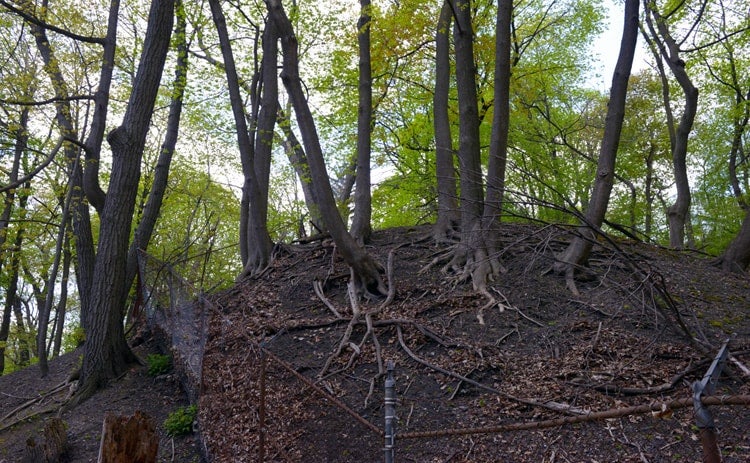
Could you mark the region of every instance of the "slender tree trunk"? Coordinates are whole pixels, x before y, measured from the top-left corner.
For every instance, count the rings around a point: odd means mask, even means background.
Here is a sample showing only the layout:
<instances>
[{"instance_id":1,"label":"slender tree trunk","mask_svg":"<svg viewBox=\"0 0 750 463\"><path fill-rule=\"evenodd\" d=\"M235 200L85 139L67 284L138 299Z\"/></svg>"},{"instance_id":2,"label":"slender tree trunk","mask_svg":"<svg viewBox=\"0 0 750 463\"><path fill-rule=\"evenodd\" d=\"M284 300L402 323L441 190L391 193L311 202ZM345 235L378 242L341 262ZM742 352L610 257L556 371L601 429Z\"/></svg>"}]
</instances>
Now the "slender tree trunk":
<instances>
[{"instance_id":1,"label":"slender tree trunk","mask_svg":"<svg viewBox=\"0 0 750 463\"><path fill-rule=\"evenodd\" d=\"M14 157L8 181L8 183L15 183L18 179L21 158L27 146L28 136L27 130L29 112L28 108L24 108L19 115L19 127L16 133L16 139L14 153ZM2 213L0 213L0 249L4 248L7 240L10 220L13 209L15 198L15 189L10 189L4 193L4 205ZM10 319L12 311L13 299L7 296L2 319L0 323L0 376L4 370L5 352L5 345L9 335L10 323ZM5 270L5 253L0 251L0 270ZM18 269L16 261L15 266L15 271L17 274ZM17 232L21 235L21 229ZM15 249L20 249L20 245Z\"/></svg>"},{"instance_id":2,"label":"slender tree trunk","mask_svg":"<svg viewBox=\"0 0 750 463\"><path fill-rule=\"evenodd\" d=\"M13 312L16 323L16 328L18 339L18 355L19 361L17 365L19 367L25 367L30 364L31 354L29 347L29 336L27 328L24 322L24 317L21 308L21 300L16 295L12 301ZM16 279L16 286L17 284L17 277Z\"/></svg>"},{"instance_id":3,"label":"slender tree trunk","mask_svg":"<svg viewBox=\"0 0 750 463\"><path fill-rule=\"evenodd\" d=\"M496 226L502 213L504 196L508 141L510 110L511 44L512 0L498 0L498 5L496 25L496 42L494 88L494 110L490 143L486 199L484 213L485 229L490 230Z\"/></svg>"},{"instance_id":4,"label":"slender tree trunk","mask_svg":"<svg viewBox=\"0 0 750 463\"><path fill-rule=\"evenodd\" d=\"M5 367L5 360L6 344L8 339L10 328L10 321L12 313L12 303L8 302L6 294L6 302L3 308L2 318L0 321L0 375L3 374Z\"/></svg>"},{"instance_id":5,"label":"slender tree trunk","mask_svg":"<svg viewBox=\"0 0 750 463\"><path fill-rule=\"evenodd\" d=\"M310 215L309 219L311 224L316 231L321 232L325 232L325 226L321 217L314 194L314 190L311 183L310 170L305 152L293 131L291 127L291 123L288 116L288 111L279 111L279 117L278 124L284 134L284 140L282 144L289 160L295 171L301 185L306 206Z\"/></svg>"},{"instance_id":6,"label":"slender tree trunk","mask_svg":"<svg viewBox=\"0 0 750 463\"><path fill-rule=\"evenodd\" d=\"M460 219L457 197L457 189L455 171L453 142L449 117L450 63L450 34L453 15L450 0L445 0L442 6L435 35L436 39L435 91L433 98L433 116L436 156L437 196L437 218L433 231L433 236L437 242L451 241L453 233L458 227Z\"/></svg>"},{"instance_id":7,"label":"slender tree trunk","mask_svg":"<svg viewBox=\"0 0 750 463\"><path fill-rule=\"evenodd\" d=\"M186 17L182 0L176 0L175 5L177 22L174 34L176 43L177 59L172 87L172 94L167 122L166 131L154 171L153 179L147 200L128 252L127 263L126 285L129 289L133 285L138 269L138 251L147 249L160 212L168 183L170 168L178 137L188 70L188 46L186 34Z\"/></svg>"},{"instance_id":8,"label":"slender tree trunk","mask_svg":"<svg viewBox=\"0 0 750 463\"><path fill-rule=\"evenodd\" d=\"M19 352L20 356L27 361L23 364L28 364L29 356L22 315L16 308L19 303L18 292L18 286L20 267L20 250L23 243L24 230L22 225L17 232L14 242L14 250L10 259L10 265L6 272L9 281L6 289L4 313L2 324L0 326L0 343L7 341L9 335L10 319L10 315L13 310L17 322L19 341ZM0 347L0 375L4 369L5 350L4 343Z\"/></svg>"},{"instance_id":9,"label":"slender tree trunk","mask_svg":"<svg viewBox=\"0 0 750 463\"><path fill-rule=\"evenodd\" d=\"M476 86L476 71L473 45L474 37L471 16L471 0L455 0L456 20L454 24L454 43L456 59L456 77L459 112L459 143L458 154L460 170L460 193L462 242L466 244L469 236L479 227L484 205L484 197L480 151L478 110Z\"/></svg>"},{"instance_id":10,"label":"slender tree trunk","mask_svg":"<svg viewBox=\"0 0 750 463\"><path fill-rule=\"evenodd\" d=\"M59 300L56 311L56 323L54 328L52 356L53 358L58 356L61 350L62 338L65 326L65 320L67 308L67 303L69 276L72 259L72 255L70 249L70 234L66 234L63 251L63 272L60 285L60 291Z\"/></svg>"},{"instance_id":11,"label":"slender tree trunk","mask_svg":"<svg viewBox=\"0 0 750 463\"><path fill-rule=\"evenodd\" d=\"M372 19L370 13L370 0L360 0L360 17L358 23L359 75L358 89L359 93L357 145L357 160L354 215L351 230L353 237L361 244L368 242L372 232L371 224L372 210L371 187L371 138L373 127L372 68L370 48L371 44L370 34Z\"/></svg>"},{"instance_id":12,"label":"slender tree trunk","mask_svg":"<svg viewBox=\"0 0 750 463\"><path fill-rule=\"evenodd\" d=\"M603 136L592 193L585 215L585 222L580 230L581 235L573 239L571 243L558 257L558 261L555 265L555 270L560 273L566 273L568 286L573 293L578 293L573 278L575 268L587 264L594 238L594 229L598 229L604 221L614 180L616 158L624 116L628 84L638 36L639 8L639 0L626 0L625 7L623 32L619 54L613 77Z\"/></svg>"},{"instance_id":13,"label":"slender tree trunk","mask_svg":"<svg viewBox=\"0 0 750 463\"><path fill-rule=\"evenodd\" d=\"M85 159L84 172L82 180L85 194L89 203L100 213L103 207L106 196L100 184L99 176L101 148L103 144L107 121L108 106L110 98L110 90L115 63L115 56L117 41L117 30L120 6L120 0L110 0L110 4L106 36L103 42L102 62L98 86L94 96L94 112L90 132L85 144Z\"/></svg>"},{"instance_id":14,"label":"slender tree trunk","mask_svg":"<svg viewBox=\"0 0 750 463\"><path fill-rule=\"evenodd\" d=\"M653 222L653 212L654 196L653 192L654 174L654 167L653 167L656 151L656 147L652 142L651 144L646 159L646 171L644 193L646 203L644 232L647 237L651 237Z\"/></svg>"},{"instance_id":15,"label":"slender tree trunk","mask_svg":"<svg viewBox=\"0 0 750 463\"><path fill-rule=\"evenodd\" d=\"M343 258L352 269L354 274L354 283L360 291L385 294L386 290L380 277L378 267L374 261L348 232L336 206L325 164L322 150L313 118L309 108L299 75L298 62L298 44L290 21L279 0L265 0L271 20L275 22L278 29L283 51L283 63L281 77L295 111L310 169L311 179L319 209L327 227Z\"/></svg>"},{"instance_id":16,"label":"slender tree trunk","mask_svg":"<svg viewBox=\"0 0 750 463\"><path fill-rule=\"evenodd\" d=\"M47 349L47 336L49 320L54 301L56 282L65 244L69 219L70 204L73 189L68 184L68 191L62 205L62 213L55 248L55 253L47 284L44 305L39 307L39 324L37 332L37 354L39 366L42 378L48 374Z\"/></svg>"},{"instance_id":17,"label":"slender tree trunk","mask_svg":"<svg viewBox=\"0 0 750 463\"><path fill-rule=\"evenodd\" d=\"M124 334L123 320L128 291L125 281L127 266L127 258L131 226L140 175L140 164L170 41L174 12L174 0L152 0L143 50L130 97L121 125L110 133L108 138L112 151L112 165L107 197L100 218L100 234L91 291L90 323L88 327L79 390L71 405L84 400L108 380L117 376L136 358L127 344Z\"/></svg>"},{"instance_id":18,"label":"slender tree trunk","mask_svg":"<svg viewBox=\"0 0 750 463\"><path fill-rule=\"evenodd\" d=\"M214 22L219 36L229 91L231 104L235 122L244 179L241 209L241 246L245 246L247 256L241 276L253 274L263 269L269 262L273 245L267 230L267 225L263 217L263 211L267 209L267 196L264 197L260 178L258 177L255 156L255 151L250 134L256 127L248 127L246 114L240 91L239 80L226 24L226 20L218 0L209 0Z\"/></svg>"},{"instance_id":19,"label":"slender tree trunk","mask_svg":"<svg viewBox=\"0 0 750 463\"><path fill-rule=\"evenodd\" d=\"M78 265L77 283L81 302L81 319L84 330L88 329L88 312L90 292L93 276L95 256L89 209L89 203L84 195L83 170L79 161L79 152L71 142L62 142L70 178L72 191L71 204L75 211L73 218L73 228L76 239L76 253ZM76 140L77 136L72 119L70 105L68 100L69 90L47 37L45 29L36 24L29 25L33 32L37 47L44 62L44 69L50 80L57 99L55 119L62 137L71 140ZM96 109L93 124L95 129L99 117L106 117L106 110ZM97 109L108 101L108 88L105 97L97 96ZM110 11L110 26L114 15L116 25L117 12ZM112 0L112 8L116 8L120 3L116 0ZM106 59L102 66L107 67ZM104 86L100 85L100 93ZM103 70L103 75L108 72Z\"/></svg>"},{"instance_id":20,"label":"slender tree trunk","mask_svg":"<svg viewBox=\"0 0 750 463\"><path fill-rule=\"evenodd\" d=\"M251 255L256 255L255 261L251 267L246 266L245 271L252 267L256 271L262 270L269 263L271 250L273 246L267 230L268 206L270 171L275 126L279 110L278 95L278 34L275 24L271 21L267 21L262 35L262 47L263 53L260 72L260 84L259 109L257 115L253 166L260 196L256 201L250 203L251 212L250 217L249 246Z\"/></svg>"},{"instance_id":21,"label":"slender tree trunk","mask_svg":"<svg viewBox=\"0 0 750 463\"><path fill-rule=\"evenodd\" d=\"M697 111L698 91L694 86L685 69L685 64L680 55L679 46L671 34L665 19L659 13L653 4L646 2L646 20L661 57L667 64L683 91L685 99L685 105L678 125L672 137L672 158L677 194L675 201L667 210L670 240L670 246L679 250L684 246L686 227L691 226L687 220L691 201L691 195L686 162L689 138ZM671 101L665 100L665 106L671 105Z\"/></svg>"}]
</instances>

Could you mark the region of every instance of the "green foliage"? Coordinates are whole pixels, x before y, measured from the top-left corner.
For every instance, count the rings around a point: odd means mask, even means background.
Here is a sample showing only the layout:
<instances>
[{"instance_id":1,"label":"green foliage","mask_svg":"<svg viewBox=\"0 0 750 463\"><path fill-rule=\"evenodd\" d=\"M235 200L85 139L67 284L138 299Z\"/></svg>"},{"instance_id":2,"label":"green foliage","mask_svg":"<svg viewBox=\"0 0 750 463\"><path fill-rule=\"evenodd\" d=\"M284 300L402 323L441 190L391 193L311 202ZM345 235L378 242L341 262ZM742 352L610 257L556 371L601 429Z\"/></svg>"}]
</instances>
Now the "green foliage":
<instances>
[{"instance_id":1,"label":"green foliage","mask_svg":"<svg viewBox=\"0 0 750 463\"><path fill-rule=\"evenodd\" d=\"M168 415L163 424L168 436L174 437L185 435L191 433L193 429L193 422L195 421L197 413L197 408L194 404L189 406L181 407Z\"/></svg>"},{"instance_id":2,"label":"green foliage","mask_svg":"<svg viewBox=\"0 0 750 463\"><path fill-rule=\"evenodd\" d=\"M169 372L172 368L172 358L170 355L156 354L149 354L147 357L147 365L148 369L147 371L149 376L157 376Z\"/></svg>"},{"instance_id":3,"label":"green foliage","mask_svg":"<svg viewBox=\"0 0 750 463\"><path fill-rule=\"evenodd\" d=\"M86 341L86 333L82 326L77 321L65 330L63 334L61 350L63 353L72 351L81 346Z\"/></svg>"}]
</instances>

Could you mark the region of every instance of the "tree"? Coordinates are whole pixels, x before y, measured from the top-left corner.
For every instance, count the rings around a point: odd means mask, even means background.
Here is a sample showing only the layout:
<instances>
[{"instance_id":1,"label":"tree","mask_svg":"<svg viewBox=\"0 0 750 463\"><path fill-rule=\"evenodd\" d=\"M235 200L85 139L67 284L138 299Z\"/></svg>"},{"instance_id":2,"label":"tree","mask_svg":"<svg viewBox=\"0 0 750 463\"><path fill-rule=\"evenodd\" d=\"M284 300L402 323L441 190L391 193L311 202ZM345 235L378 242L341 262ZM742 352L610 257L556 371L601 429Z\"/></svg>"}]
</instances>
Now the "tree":
<instances>
[{"instance_id":1,"label":"tree","mask_svg":"<svg viewBox=\"0 0 750 463\"><path fill-rule=\"evenodd\" d=\"M567 248L557 257L558 261L555 265L556 272L565 273L568 287L574 294L578 293L574 280L574 272L576 268L586 265L594 240L594 230L599 229L603 223L612 190L617 153L624 116L628 84L638 36L638 20L639 0L626 0L625 5L623 32L618 58L614 71L604 131L591 198L583 218L583 226L580 230L580 235L575 237Z\"/></svg>"},{"instance_id":2,"label":"tree","mask_svg":"<svg viewBox=\"0 0 750 463\"><path fill-rule=\"evenodd\" d=\"M358 23L359 73L359 79L358 83L359 97L357 135L357 158L354 215L351 228L351 232L354 238L361 244L368 242L372 231L371 219L372 215L371 178L370 160L371 156L371 141L373 125L372 69L370 47L370 32L372 20L370 13L371 5L369 0L360 0L360 17Z\"/></svg>"},{"instance_id":3,"label":"tree","mask_svg":"<svg viewBox=\"0 0 750 463\"><path fill-rule=\"evenodd\" d=\"M725 138L724 147L712 139L710 145L714 151L721 152L728 147L728 159L725 163L732 195L744 216L737 234L714 262L724 270L739 273L744 272L750 264L750 205L747 200L748 186L748 154L746 150L745 142L750 116L750 83L747 76L742 71L746 64L746 51L748 44L747 26L731 24L735 21L732 14L721 3L715 18L705 27L707 46L697 47L707 73L707 86L714 87L714 96L721 102L721 109L713 112L720 126L726 126L728 120L731 129ZM710 130L715 130L714 124L709 124Z\"/></svg>"},{"instance_id":4,"label":"tree","mask_svg":"<svg viewBox=\"0 0 750 463\"><path fill-rule=\"evenodd\" d=\"M668 117L673 166L677 195L674 203L669 207L667 212L669 224L670 240L670 246L678 249L683 247L686 227L690 226L687 220L691 201L690 186L688 177L686 161L690 134L697 111L698 99L698 90L693 84L685 69L685 63L680 55L680 46L671 33L667 20L670 15L674 14L677 10L670 11L667 17L663 17L653 2L645 2L645 18L657 52L656 56L659 61L666 63L682 89L685 99L685 103L678 127L674 127L668 87L664 88L664 104ZM694 20L696 24L701 18L701 13ZM659 68L663 73L663 66Z\"/></svg>"},{"instance_id":5,"label":"tree","mask_svg":"<svg viewBox=\"0 0 750 463\"><path fill-rule=\"evenodd\" d=\"M257 121L258 126L252 125L248 127L246 114L240 92L239 78L227 29L225 17L218 0L210 0L210 4L213 18L219 37L230 96L230 100L234 117L244 179L240 221L240 245L244 268L240 276L253 275L265 268L269 262L273 245L267 230L267 209L268 181L272 135L277 113L277 96L275 92L276 68L276 39L274 26L266 27L264 34L264 62L262 66L263 100L264 104L262 117L253 110L250 116L251 121ZM258 96L255 92L252 97L257 101Z\"/></svg>"},{"instance_id":6,"label":"tree","mask_svg":"<svg viewBox=\"0 0 750 463\"><path fill-rule=\"evenodd\" d=\"M433 237L438 242L450 241L455 230L459 224L459 219L455 173L453 141L451 131L449 112L450 78L451 73L450 56L450 33L453 15L450 1L444 1L438 18L435 36L435 80L433 102L433 119L434 129L437 184L437 217L433 230Z\"/></svg>"},{"instance_id":7,"label":"tree","mask_svg":"<svg viewBox=\"0 0 750 463\"><path fill-rule=\"evenodd\" d=\"M459 140L458 147L461 224L461 238L454 257L449 265L457 270L463 267L461 279L471 277L475 288L485 293L487 276L495 270L491 264L497 261L488 251L483 230L484 197L480 145L479 122L479 112L477 100L476 69L474 59L474 31L471 15L472 8L469 0L460 0L455 3L453 36L456 61L456 82L459 111Z\"/></svg>"},{"instance_id":8,"label":"tree","mask_svg":"<svg viewBox=\"0 0 750 463\"><path fill-rule=\"evenodd\" d=\"M283 58L281 77L293 106L307 156L314 195L322 218L343 257L352 270L353 276L353 283L360 293L386 294L386 290L380 277L378 267L374 261L348 232L336 205L326 169L322 150L312 114L306 99L299 74L298 48L296 36L280 0L265 0L270 20L274 22L279 34L282 46Z\"/></svg>"},{"instance_id":9,"label":"tree","mask_svg":"<svg viewBox=\"0 0 750 463\"><path fill-rule=\"evenodd\" d=\"M140 164L153 109L168 51L174 14L174 0L154 0L151 5L141 58L126 111L121 125L108 134L107 138L112 151L112 165L107 194L100 216L100 231L89 302L90 306L85 308L88 318L85 348L80 378L80 386L72 405L85 399L110 379L118 376L129 364L136 360L125 339L123 325L124 309L129 289L126 284L127 256L130 239L131 224L140 174Z\"/></svg>"},{"instance_id":10,"label":"tree","mask_svg":"<svg viewBox=\"0 0 750 463\"><path fill-rule=\"evenodd\" d=\"M174 33L176 41L177 55L176 66L165 137L160 149L146 203L142 209L137 227L128 251L126 281L126 287L131 288L137 273L138 259L137 252L147 249L155 228L157 220L161 210L168 183L170 169L178 137L188 70L188 42L186 28L186 14L182 0L175 0L177 24Z\"/></svg>"}]
</instances>

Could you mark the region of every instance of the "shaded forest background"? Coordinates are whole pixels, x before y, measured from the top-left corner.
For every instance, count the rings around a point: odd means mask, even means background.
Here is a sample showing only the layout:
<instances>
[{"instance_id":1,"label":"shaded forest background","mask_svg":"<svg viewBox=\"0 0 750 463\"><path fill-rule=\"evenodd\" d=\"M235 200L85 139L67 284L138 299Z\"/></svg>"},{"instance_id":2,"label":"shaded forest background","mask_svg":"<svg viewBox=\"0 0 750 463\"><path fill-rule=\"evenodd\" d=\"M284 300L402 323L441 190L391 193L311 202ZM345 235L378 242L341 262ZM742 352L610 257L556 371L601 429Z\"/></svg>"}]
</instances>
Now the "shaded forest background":
<instances>
[{"instance_id":1,"label":"shaded forest background","mask_svg":"<svg viewBox=\"0 0 750 463\"><path fill-rule=\"evenodd\" d=\"M372 230L433 223L432 240L445 251L438 265L467 283L491 304L497 303L485 284L504 271L496 227L503 222L581 226L579 235L552 268L575 294L597 233L703 254L726 272L744 273L750 260L749 167L745 148L750 109L748 6L744 1L624 2L622 24L622 43L605 52L591 47L606 24L603 3L591 0L336 2L335 7L314 2L188 2L175 1L45 2L0 0L0 17L5 33L0 39L0 157L4 203L0 216L1 373L37 363L45 376L47 360L84 342L80 400L123 372L135 358L125 339L125 320L140 299L136 287L139 249L173 265L207 292L230 287L236 279L262 275L272 261L277 244L329 235L351 270L352 299L389 296L377 262L366 251ZM591 85L599 53L619 53L610 90ZM644 49L648 64L631 74L635 41Z\"/></svg>"}]
</instances>

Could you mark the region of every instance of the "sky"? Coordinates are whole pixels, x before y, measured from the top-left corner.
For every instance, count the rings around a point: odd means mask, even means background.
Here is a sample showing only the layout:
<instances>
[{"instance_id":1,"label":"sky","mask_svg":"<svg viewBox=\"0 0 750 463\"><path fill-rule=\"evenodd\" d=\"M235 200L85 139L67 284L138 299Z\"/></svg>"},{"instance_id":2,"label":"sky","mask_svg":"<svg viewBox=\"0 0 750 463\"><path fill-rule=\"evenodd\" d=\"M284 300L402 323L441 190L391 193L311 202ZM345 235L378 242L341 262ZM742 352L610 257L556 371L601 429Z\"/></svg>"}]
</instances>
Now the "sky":
<instances>
[{"instance_id":1,"label":"sky","mask_svg":"<svg viewBox=\"0 0 750 463\"><path fill-rule=\"evenodd\" d=\"M608 90L611 85L612 76L617 59L622 35L624 4L622 0L603 0L603 4L607 9L608 18L603 32L593 44L592 51L598 58L600 64L599 69L592 70L591 84L595 89ZM633 73L647 67L645 50L642 37L639 35L638 43L633 68Z\"/></svg>"}]
</instances>

